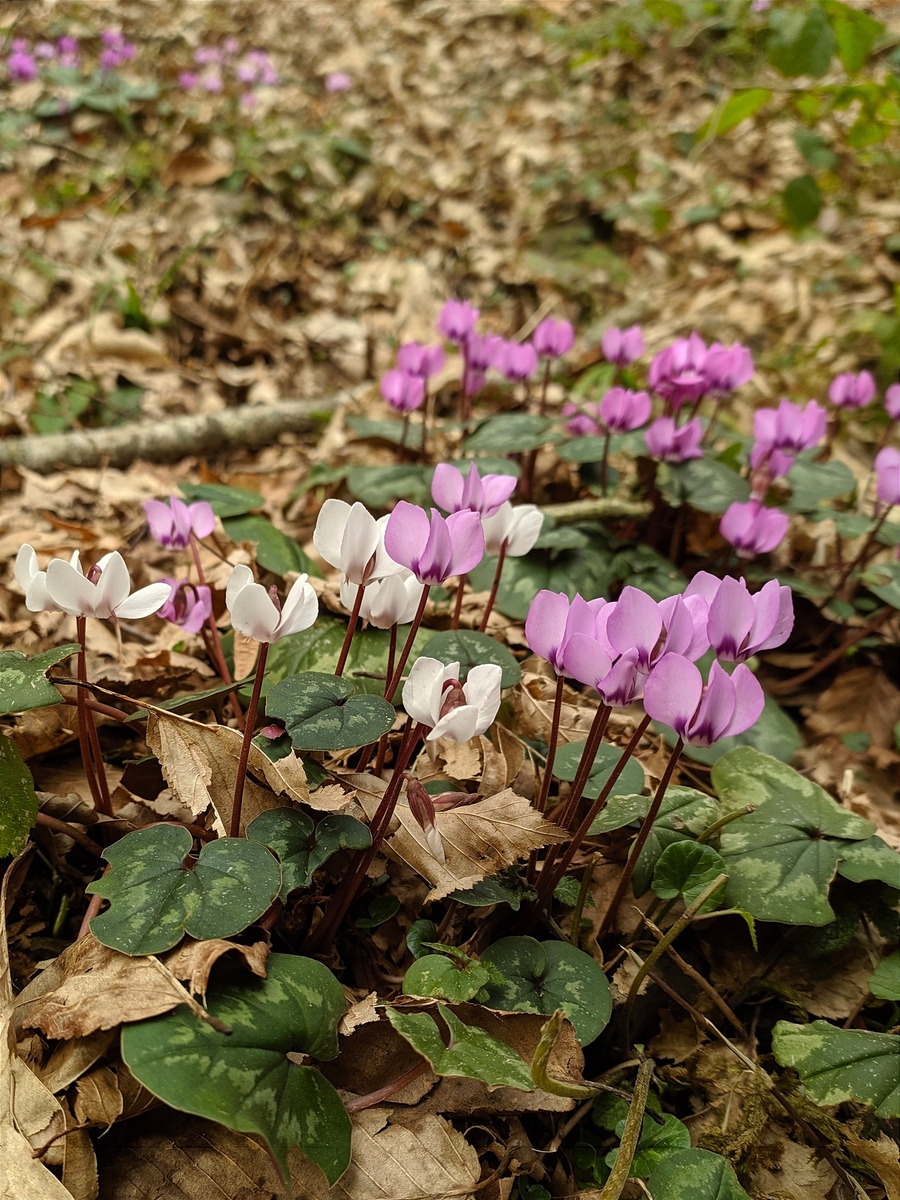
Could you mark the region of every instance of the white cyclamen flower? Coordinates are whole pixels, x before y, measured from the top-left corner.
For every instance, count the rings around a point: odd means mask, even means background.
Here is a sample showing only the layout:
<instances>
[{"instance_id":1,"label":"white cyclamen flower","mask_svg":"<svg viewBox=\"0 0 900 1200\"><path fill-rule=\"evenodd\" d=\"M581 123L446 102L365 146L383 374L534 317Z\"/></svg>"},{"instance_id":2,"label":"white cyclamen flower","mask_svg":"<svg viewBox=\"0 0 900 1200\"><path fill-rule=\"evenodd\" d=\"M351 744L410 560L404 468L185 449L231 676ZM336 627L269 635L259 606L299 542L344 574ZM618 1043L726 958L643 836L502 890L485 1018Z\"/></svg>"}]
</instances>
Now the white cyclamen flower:
<instances>
[{"instance_id":1,"label":"white cyclamen flower","mask_svg":"<svg viewBox=\"0 0 900 1200\"><path fill-rule=\"evenodd\" d=\"M501 668L495 664L481 664L471 668L465 685L459 682L459 661L445 665L437 660L422 656L413 665L402 692L404 710L414 720L431 728L426 740L433 741L443 736L461 743L488 729L496 716L501 700Z\"/></svg>"},{"instance_id":2,"label":"white cyclamen flower","mask_svg":"<svg viewBox=\"0 0 900 1200\"><path fill-rule=\"evenodd\" d=\"M271 593L254 581L252 573L246 565L240 564L234 567L226 589L226 603L231 615L232 626L235 630L260 642L272 643L289 634L302 631L312 626L318 615L318 600L306 574L300 574L288 593L283 608L278 603L274 587Z\"/></svg>"},{"instance_id":3,"label":"white cyclamen flower","mask_svg":"<svg viewBox=\"0 0 900 1200\"><path fill-rule=\"evenodd\" d=\"M408 569L402 567L402 574L388 576L380 580L374 580L365 588L360 609L360 617L379 629L386 630L397 624L408 624L414 619L424 587ZM342 604L351 612L356 600L358 585L342 581L340 592Z\"/></svg>"},{"instance_id":4,"label":"white cyclamen flower","mask_svg":"<svg viewBox=\"0 0 900 1200\"><path fill-rule=\"evenodd\" d=\"M337 499L327 499L320 510L313 536L314 545L324 560L341 571L343 582L364 586L374 580L398 573L404 569L390 557L384 547L384 530L388 517L384 517L377 521L361 503L351 505Z\"/></svg>"},{"instance_id":5,"label":"white cyclamen flower","mask_svg":"<svg viewBox=\"0 0 900 1200\"><path fill-rule=\"evenodd\" d=\"M30 612L51 611L61 611L59 605L54 602L47 590L47 572L39 570L36 552L30 544L24 544L18 553L15 563L15 579L25 594L25 606ZM70 563L79 570L80 557L78 549L71 556Z\"/></svg>"},{"instance_id":6,"label":"white cyclamen flower","mask_svg":"<svg viewBox=\"0 0 900 1200\"><path fill-rule=\"evenodd\" d=\"M46 588L51 600L64 612L79 617L139 619L157 612L171 596L172 587L169 583L157 582L131 593L131 576L119 551L102 556L86 576L81 571L79 561L69 562L59 559L51 560L46 573Z\"/></svg>"},{"instance_id":7,"label":"white cyclamen flower","mask_svg":"<svg viewBox=\"0 0 900 1200\"><path fill-rule=\"evenodd\" d=\"M485 553L498 556L505 543L505 554L510 557L516 557L524 555L532 549L541 531L544 519L543 515L535 505L527 504L513 506L508 500L500 508L495 515L482 520L485 538Z\"/></svg>"}]
</instances>

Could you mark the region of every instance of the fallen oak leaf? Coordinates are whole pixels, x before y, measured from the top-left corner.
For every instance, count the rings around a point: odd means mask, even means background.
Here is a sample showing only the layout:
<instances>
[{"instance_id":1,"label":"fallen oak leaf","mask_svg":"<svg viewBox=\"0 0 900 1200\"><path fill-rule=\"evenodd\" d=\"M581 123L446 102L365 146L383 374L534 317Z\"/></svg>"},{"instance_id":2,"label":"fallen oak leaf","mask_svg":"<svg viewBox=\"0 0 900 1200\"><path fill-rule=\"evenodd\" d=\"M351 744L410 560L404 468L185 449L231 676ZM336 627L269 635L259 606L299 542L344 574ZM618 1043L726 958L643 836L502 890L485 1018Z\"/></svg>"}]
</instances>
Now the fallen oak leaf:
<instances>
[{"instance_id":1,"label":"fallen oak leaf","mask_svg":"<svg viewBox=\"0 0 900 1200\"><path fill-rule=\"evenodd\" d=\"M225 953L237 952L253 974L261 978L266 978L265 962L270 950L268 942L261 940L248 946L222 939L213 939L201 941L188 939L165 958L165 964L175 977L186 982L190 994L205 997L212 968Z\"/></svg>"}]
</instances>

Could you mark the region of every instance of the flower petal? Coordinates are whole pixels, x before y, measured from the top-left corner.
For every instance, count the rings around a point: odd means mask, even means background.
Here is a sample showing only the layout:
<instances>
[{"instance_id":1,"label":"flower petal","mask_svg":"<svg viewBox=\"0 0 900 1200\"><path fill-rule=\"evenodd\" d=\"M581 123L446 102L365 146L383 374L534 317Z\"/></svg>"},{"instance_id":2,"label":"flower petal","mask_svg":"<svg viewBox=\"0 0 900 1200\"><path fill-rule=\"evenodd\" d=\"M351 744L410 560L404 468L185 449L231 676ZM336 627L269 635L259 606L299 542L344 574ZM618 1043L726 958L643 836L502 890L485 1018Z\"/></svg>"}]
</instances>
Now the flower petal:
<instances>
[{"instance_id":1,"label":"flower petal","mask_svg":"<svg viewBox=\"0 0 900 1200\"><path fill-rule=\"evenodd\" d=\"M682 736L686 726L692 719L700 702L703 691L703 682L699 669L687 659L673 654L665 654L650 673L644 688L644 709L651 718L669 726Z\"/></svg>"},{"instance_id":2,"label":"flower petal","mask_svg":"<svg viewBox=\"0 0 900 1200\"><path fill-rule=\"evenodd\" d=\"M642 661L648 661L658 641L662 628L662 617L657 603L648 595L639 589L627 585L622 591L606 624L606 637L619 654L633 647L639 651Z\"/></svg>"},{"instance_id":3,"label":"flower petal","mask_svg":"<svg viewBox=\"0 0 900 1200\"><path fill-rule=\"evenodd\" d=\"M456 678L459 670L459 662L445 665L437 660L426 656L420 656L413 664L402 690L402 698L404 710L413 720L431 727L436 724L440 716L441 698L444 680Z\"/></svg>"},{"instance_id":4,"label":"flower petal","mask_svg":"<svg viewBox=\"0 0 900 1200\"><path fill-rule=\"evenodd\" d=\"M744 732L753 726L762 714L765 703L765 697L761 686L755 675L747 666L742 664L737 667L731 677L735 700L733 716L725 732L726 736L733 736Z\"/></svg>"},{"instance_id":5,"label":"flower petal","mask_svg":"<svg viewBox=\"0 0 900 1200\"><path fill-rule=\"evenodd\" d=\"M320 556L330 565L338 569L342 568L341 550L343 537L350 513L350 505L338 499L331 498L326 500L320 509L313 534L313 543Z\"/></svg>"},{"instance_id":6,"label":"flower petal","mask_svg":"<svg viewBox=\"0 0 900 1200\"><path fill-rule=\"evenodd\" d=\"M15 562L14 572L16 581L25 592L39 571L38 562L36 552L30 544L23 544L18 552Z\"/></svg>"},{"instance_id":7,"label":"flower petal","mask_svg":"<svg viewBox=\"0 0 900 1200\"><path fill-rule=\"evenodd\" d=\"M131 581L130 574L122 556L117 552L113 552L99 561L97 565L101 568L101 573L95 589L95 616L106 617L117 611L120 605L125 602L131 591Z\"/></svg>"},{"instance_id":8,"label":"flower petal","mask_svg":"<svg viewBox=\"0 0 900 1200\"><path fill-rule=\"evenodd\" d=\"M305 574L301 574L293 584L285 601L275 633L275 640L293 633L300 632L311 627L315 622L319 614L318 599Z\"/></svg>"},{"instance_id":9,"label":"flower petal","mask_svg":"<svg viewBox=\"0 0 900 1200\"><path fill-rule=\"evenodd\" d=\"M468 702L477 709L478 719L474 733L479 734L484 733L490 726L496 717L501 701L501 690L502 670L498 664L480 664L470 668L463 691Z\"/></svg>"},{"instance_id":10,"label":"flower petal","mask_svg":"<svg viewBox=\"0 0 900 1200\"><path fill-rule=\"evenodd\" d=\"M215 529L215 515L211 506L208 501L198 501L189 505L188 510L190 517L191 527L195 536L199 538L204 538L210 535Z\"/></svg>"},{"instance_id":11,"label":"flower petal","mask_svg":"<svg viewBox=\"0 0 900 1200\"><path fill-rule=\"evenodd\" d=\"M428 516L422 508L400 500L390 515L385 527L384 542L386 551L395 562L407 567L417 573L417 567L420 557L429 537L430 527Z\"/></svg>"},{"instance_id":12,"label":"flower petal","mask_svg":"<svg viewBox=\"0 0 900 1200\"><path fill-rule=\"evenodd\" d=\"M439 463L435 468L434 474L432 479L431 492L434 503L440 508L449 513L458 511L461 506L464 483L462 474L457 468L447 463Z\"/></svg>"},{"instance_id":13,"label":"flower petal","mask_svg":"<svg viewBox=\"0 0 900 1200\"><path fill-rule=\"evenodd\" d=\"M139 619L157 612L171 596L171 585L164 582L157 582L138 590L128 597L113 610L117 618L126 619Z\"/></svg>"},{"instance_id":14,"label":"flower petal","mask_svg":"<svg viewBox=\"0 0 900 1200\"><path fill-rule=\"evenodd\" d=\"M233 603L230 607L232 626L236 631L262 642L271 642L274 638L280 619L280 615L265 588L261 584L252 583L242 588L235 597Z\"/></svg>"},{"instance_id":15,"label":"flower petal","mask_svg":"<svg viewBox=\"0 0 900 1200\"><path fill-rule=\"evenodd\" d=\"M465 742L471 739L475 735L479 725L479 710L473 705L464 705L451 710L437 722L432 730L427 736L426 740L433 741L441 737L445 737L456 742Z\"/></svg>"},{"instance_id":16,"label":"flower petal","mask_svg":"<svg viewBox=\"0 0 900 1200\"><path fill-rule=\"evenodd\" d=\"M47 567L47 589L51 599L62 611L75 616L94 616L95 587L77 570L69 563L59 559L53 559Z\"/></svg>"},{"instance_id":17,"label":"flower petal","mask_svg":"<svg viewBox=\"0 0 900 1200\"><path fill-rule=\"evenodd\" d=\"M484 534L481 519L478 513L467 511L453 514L447 518L447 529L450 537L451 549L450 569L448 575L457 575L468 574L480 563L484 555Z\"/></svg>"},{"instance_id":18,"label":"flower petal","mask_svg":"<svg viewBox=\"0 0 900 1200\"><path fill-rule=\"evenodd\" d=\"M232 610L237 597L242 590L254 583L252 571L244 564L239 564L234 567L226 588L225 600L228 611Z\"/></svg>"},{"instance_id":19,"label":"flower petal","mask_svg":"<svg viewBox=\"0 0 900 1200\"><path fill-rule=\"evenodd\" d=\"M722 580L719 590L710 606L707 627L711 644L719 657L726 661L738 661L754 621L755 612L754 599L743 583L731 577L727 577Z\"/></svg>"},{"instance_id":20,"label":"flower petal","mask_svg":"<svg viewBox=\"0 0 900 1200\"><path fill-rule=\"evenodd\" d=\"M532 652L552 662L564 639L570 602L566 593L555 593L544 588L536 595L529 608L525 624L525 632L526 640Z\"/></svg>"}]
</instances>

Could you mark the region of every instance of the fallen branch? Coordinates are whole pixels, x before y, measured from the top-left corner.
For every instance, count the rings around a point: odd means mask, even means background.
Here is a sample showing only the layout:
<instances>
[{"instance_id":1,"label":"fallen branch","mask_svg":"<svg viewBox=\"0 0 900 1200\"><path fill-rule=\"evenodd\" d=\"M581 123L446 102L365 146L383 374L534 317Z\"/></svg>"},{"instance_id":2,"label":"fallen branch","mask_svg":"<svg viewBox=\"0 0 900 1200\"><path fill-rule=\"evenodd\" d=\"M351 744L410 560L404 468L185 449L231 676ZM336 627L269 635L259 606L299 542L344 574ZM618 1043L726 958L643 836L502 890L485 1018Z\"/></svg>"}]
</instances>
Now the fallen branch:
<instances>
[{"instance_id":1,"label":"fallen branch","mask_svg":"<svg viewBox=\"0 0 900 1200\"><path fill-rule=\"evenodd\" d=\"M209 455L229 448L254 449L273 442L283 433L304 433L315 429L323 415L330 415L337 403L336 396L315 400L290 401L270 406L244 406L214 413L180 417L152 423L134 423L111 429L77 430L62 434L38 435L4 439L0 445L0 466L16 465L44 474L66 467L99 467L125 468L135 461L168 462L196 454Z\"/></svg>"},{"instance_id":2,"label":"fallen branch","mask_svg":"<svg viewBox=\"0 0 900 1200\"><path fill-rule=\"evenodd\" d=\"M598 518L617 517L639 519L649 516L653 506L647 501L613 497L598 497L542 506L542 512L555 520L557 524L563 524Z\"/></svg>"}]
</instances>

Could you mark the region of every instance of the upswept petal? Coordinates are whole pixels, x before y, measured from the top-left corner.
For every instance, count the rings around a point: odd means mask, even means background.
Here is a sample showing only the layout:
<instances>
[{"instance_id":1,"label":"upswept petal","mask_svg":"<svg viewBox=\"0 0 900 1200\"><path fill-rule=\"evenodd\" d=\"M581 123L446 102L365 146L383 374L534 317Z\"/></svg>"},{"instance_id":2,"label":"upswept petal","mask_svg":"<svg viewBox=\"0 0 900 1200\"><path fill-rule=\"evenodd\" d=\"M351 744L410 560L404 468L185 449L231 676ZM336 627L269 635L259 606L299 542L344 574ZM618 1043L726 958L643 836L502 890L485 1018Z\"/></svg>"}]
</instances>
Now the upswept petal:
<instances>
[{"instance_id":1,"label":"upswept petal","mask_svg":"<svg viewBox=\"0 0 900 1200\"><path fill-rule=\"evenodd\" d=\"M23 544L20 549L15 560L14 573L17 582L22 590L26 591L39 571L37 556L32 546L28 544Z\"/></svg>"},{"instance_id":2,"label":"upswept petal","mask_svg":"<svg viewBox=\"0 0 900 1200\"><path fill-rule=\"evenodd\" d=\"M525 504L512 509L513 515L513 521L512 532L507 535L507 555L514 557L523 556L533 548L541 532L544 521L544 515L535 505Z\"/></svg>"},{"instance_id":3,"label":"upswept petal","mask_svg":"<svg viewBox=\"0 0 900 1200\"><path fill-rule=\"evenodd\" d=\"M470 669L463 690L466 700L476 708L478 717L475 734L485 733L496 717L500 704L502 671L498 664L479 664Z\"/></svg>"},{"instance_id":4,"label":"upswept petal","mask_svg":"<svg viewBox=\"0 0 900 1200\"><path fill-rule=\"evenodd\" d=\"M53 559L47 567L47 590L53 602L66 613L77 616L94 616L95 588L75 567L61 559Z\"/></svg>"},{"instance_id":5,"label":"upswept petal","mask_svg":"<svg viewBox=\"0 0 900 1200\"><path fill-rule=\"evenodd\" d=\"M537 594L531 604L525 622L525 634L527 643L532 651L555 665L559 669L555 656L565 637L566 625L570 603L566 593L555 593L543 588Z\"/></svg>"},{"instance_id":6,"label":"upswept petal","mask_svg":"<svg viewBox=\"0 0 900 1200\"><path fill-rule=\"evenodd\" d=\"M164 582L156 582L142 588L130 595L113 610L116 617L123 619L139 619L157 612L171 596L171 585Z\"/></svg>"},{"instance_id":7,"label":"upswept petal","mask_svg":"<svg viewBox=\"0 0 900 1200\"><path fill-rule=\"evenodd\" d=\"M97 565L100 569L100 577L95 586L94 607L95 616L107 617L116 612L129 595L131 588L130 574L120 553L112 552L99 560Z\"/></svg>"},{"instance_id":8,"label":"upswept petal","mask_svg":"<svg viewBox=\"0 0 900 1200\"><path fill-rule=\"evenodd\" d=\"M305 574L301 574L294 582L285 600L276 632L278 638L310 628L316 621L319 611L318 599Z\"/></svg>"},{"instance_id":9,"label":"upswept petal","mask_svg":"<svg viewBox=\"0 0 900 1200\"><path fill-rule=\"evenodd\" d=\"M631 648L636 648L640 653L642 662L648 662L662 632L662 617L657 602L641 590L627 585L622 591L606 623L606 636L617 652L622 653Z\"/></svg>"},{"instance_id":10,"label":"upswept petal","mask_svg":"<svg viewBox=\"0 0 900 1200\"><path fill-rule=\"evenodd\" d=\"M572 600L566 620L565 636L567 640L576 634L582 634L592 638L596 626L595 609L580 594L576 594Z\"/></svg>"},{"instance_id":11,"label":"upswept petal","mask_svg":"<svg viewBox=\"0 0 900 1200\"><path fill-rule=\"evenodd\" d=\"M170 494L170 503L172 515L172 527L174 535L173 541L179 546L186 546L190 540L191 526L191 517L189 509L185 502Z\"/></svg>"},{"instance_id":12,"label":"upswept petal","mask_svg":"<svg viewBox=\"0 0 900 1200\"><path fill-rule=\"evenodd\" d=\"M324 502L319 512L313 534L313 542L316 549L325 562L339 570L342 566L341 556L343 535L348 522L351 506L342 500L331 498Z\"/></svg>"},{"instance_id":13,"label":"upswept petal","mask_svg":"<svg viewBox=\"0 0 900 1200\"><path fill-rule=\"evenodd\" d=\"M588 686L596 688L600 682L607 676L612 668L612 660L601 644L593 637L580 633L575 633L566 640L563 653L563 666L565 674Z\"/></svg>"},{"instance_id":14,"label":"upswept petal","mask_svg":"<svg viewBox=\"0 0 900 1200\"><path fill-rule=\"evenodd\" d=\"M342 574L352 583L361 584L367 583L374 568L374 561L380 540L378 527L375 519L361 503L357 502L351 506L342 536L340 553Z\"/></svg>"},{"instance_id":15,"label":"upswept petal","mask_svg":"<svg viewBox=\"0 0 900 1200\"><path fill-rule=\"evenodd\" d=\"M462 482L460 501L456 507L460 510L467 509L480 512L484 496L481 477L475 462L470 462L468 471L464 477L461 476Z\"/></svg>"},{"instance_id":16,"label":"upswept petal","mask_svg":"<svg viewBox=\"0 0 900 1200\"><path fill-rule=\"evenodd\" d=\"M415 572L419 559L428 540L430 529L428 516L422 508L400 500L390 515L385 528L384 542L386 550L391 559Z\"/></svg>"},{"instance_id":17,"label":"upswept petal","mask_svg":"<svg viewBox=\"0 0 900 1200\"><path fill-rule=\"evenodd\" d=\"M232 625L235 630L260 642L271 643L275 638L281 616L263 585L251 583L241 589L230 608Z\"/></svg>"},{"instance_id":18,"label":"upswept petal","mask_svg":"<svg viewBox=\"0 0 900 1200\"><path fill-rule=\"evenodd\" d=\"M215 530L215 515L210 504L205 501L197 501L188 506L191 527L196 537L201 538L209 536Z\"/></svg>"},{"instance_id":19,"label":"upswept petal","mask_svg":"<svg viewBox=\"0 0 900 1200\"><path fill-rule=\"evenodd\" d=\"M484 533L479 513L465 511L453 514L446 519L447 530L451 546L450 568L446 576L468 574L480 563L484 555Z\"/></svg>"},{"instance_id":20,"label":"upswept petal","mask_svg":"<svg viewBox=\"0 0 900 1200\"><path fill-rule=\"evenodd\" d=\"M697 594L701 595L711 604L717 593L722 581L717 577L706 571L698 571L683 592L685 597Z\"/></svg>"},{"instance_id":21,"label":"upswept petal","mask_svg":"<svg viewBox=\"0 0 900 1200\"><path fill-rule=\"evenodd\" d=\"M754 601L745 585L732 577L725 577L709 609L708 628L710 641L717 654L726 661L738 661L754 622L755 612Z\"/></svg>"},{"instance_id":22,"label":"upswept petal","mask_svg":"<svg viewBox=\"0 0 900 1200\"><path fill-rule=\"evenodd\" d=\"M734 713L735 699L734 687L729 676L718 662L713 662L709 674L708 683L696 711L688 721L682 735L689 744L704 746L710 745L724 735L729 726Z\"/></svg>"},{"instance_id":23,"label":"upswept petal","mask_svg":"<svg viewBox=\"0 0 900 1200\"><path fill-rule=\"evenodd\" d=\"M725 734L729 736L743 733L754 725L763 712L765 701L763 690L757 678L747 666L742 664L737 667L730 679L734 690L734 712Z\"/></svg>"},{"instance_id":24,"label":"upswept petal","mask_svg":"<svg viewBox=\"0 0 900 1200\"><path fill-rule=\"evenodd\" d=\"M390 516L389 514L377 519L376 523L378 531L378 542L375 552L375 563L371 573L370 580L375 581L383 579L390 576L408 573L409 569L402 564L395 561L386 550L384 543L385 532Z\"/></svg>"},{"instance_id":25,"label":"upswept petal","mask_svg":"<svg viewBox=\"0 0 900 1200\"><path fill-rule=\"evenodd\" d=\"M447 463L439 463L435 468L431 488L432 497L435 505L449 513L458 511L462 504L463 490L464 486L461 472L455 467Z\"/></svg>"},{"instance_id":26,"label":"upswept petal","mask_svg":"<svg viewBox=\"0 0 900 1200\"><path fill-rule=\"evenodd\" d=\"M646 681L644 688L644 709L651 718L669 726L682 736L688 723L695 714L703 692L703 682L699 669L687 659L673 654L666 654L658 661Z\"/></svg>"},{"instance_id":27,"label":"upswept petal","mask_svg":"<svg viewBox=\"0 0 900 1200\"><path fill-rule=\"evenodd\" d=\"M614 707L627 707L641 697L648 677L646 672L640 669L637 650L630 650L619 657L608 673L594 686L606 703Z\"/></svg>"},{"instance_id":28,"label":"upswept petal","mask_svg":"<svg viewBox=\"0 0 900 1200\"><path fill-rule=\"evenodd\" d=\"M418 575L425 582L431 584L442 584L453 572L452 567L453 547L448 523L436 510L432 509L428 538L418 560ZM462 514L451 514L453 518Z\"/></svg>"},{"instance_id":29,"label":"upswept petal","mask_svg":"<svg viewBox=\"0 0 900 1200\"><path fill-rule=\"evenodd\" d=\"M481 515L488 518L494 515L503 504L508 501L515 490L517 483L516 477L511 475L490 474L485 476L482 482L482 492Z\"/></svg>"},{"instance_id":30,"label":"upswept petal","mask_svg":"<svg viewBox=\"0 0 900 1200\"><path fill-rule=\"evenodd\" d=\"M147 520L150 534L158 542L164 544L171 537L172 523L172 512L168 505L158 500L152 499L143 502L143 506Z\"/></svg>"},{"instance_id":31,"label":"upswept petal","mask_svg":"<svg viewBox=\"0 0 900 1200\"><path fill-rule=\"evenodd\" d=\"M253 574L249 567L244 564L239 564L234 567L226 588L225 599L227 608L230 612L238 595L244 588L254 583Z\"/></svg>"},{"instance_id":32,"label":"upswept petal","mask_svg":"<svg viewBox=\"0 0 900 1200\"><path fill-rule=\"evenodd\" d=\"M778 585L777 580L769 580L759 594L760 597L769 590L778 597L777 613L769 634L762 634L762 628L758 631L754 625L750 636L755 641L754 653L783 645L792 631L795 617L791 590L787 585ZM758 636L762 639L757 641Z\"/></svg>"},{"instance_id":33,"label":"upswept petal","mask_svg":"<svg viewBox=\"0 0 900 1200\"><path fill-rule=\"evenodd\" d=\"M402 699L404 710L415 721L433 728L439 719L444 681L458 677L459 662L445 665L435 659L421 655L413 664L402 690Z\"/></svg>"},{"instance_id":34,"label":"upswept petal","mask_svg":"<svg viewBox=\"0 0 900 1200\"><path fill-rule=\"evenodd\" d=\"M672 595L659 602L659 609L663 622L664 638L662 648L662 653L675 653L691 659L689 652L695 637L694 618L682 595ZM702 605L702 597L697 597Z\"/></svg>"}]
</instances>

